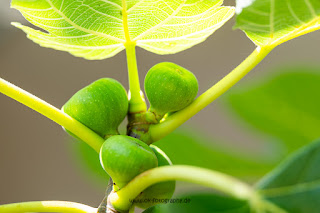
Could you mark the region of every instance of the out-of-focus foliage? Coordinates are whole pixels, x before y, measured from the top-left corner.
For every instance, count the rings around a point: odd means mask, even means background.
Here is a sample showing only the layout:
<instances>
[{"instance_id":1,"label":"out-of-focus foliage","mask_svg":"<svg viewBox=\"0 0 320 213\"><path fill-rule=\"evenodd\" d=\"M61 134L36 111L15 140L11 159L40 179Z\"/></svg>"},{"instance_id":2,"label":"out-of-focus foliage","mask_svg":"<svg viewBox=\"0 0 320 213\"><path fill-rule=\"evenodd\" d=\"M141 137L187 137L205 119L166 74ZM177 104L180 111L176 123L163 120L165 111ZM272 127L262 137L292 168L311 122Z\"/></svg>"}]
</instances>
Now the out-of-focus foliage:
<instances>
[{"instance_id":1,"label":"out-of-focus foliage","mask_svg":"<svg viewBox=\"0 0 320 213\"><path fill-rule=\"evenodd\" d=\"M320 133L319 129L320 125L320 68L302 67L292 67L290 68L280 69L275 73L281 73L267 78L265 77L252 83L244 84L243 83L231 89L229 93L225 96L225 100L233 112L239 117L256 129L274 138L277 142L281 143L291 152L310 142L320 137Z\"/></svg>"},{"instance_id":2,"label":"out-of-focus foliage","mask_svg":"<svg viewBox=\"0 0 320 213\"><path fill-rule=\"evenodd\" d=\"M166 137L155 144L163 150L170 158L174 164L183 164L197 166L220 171L233 175L240 176L258 176L265 173L270 167L263 158L263 156L259 159L255 157L251 157L248 153L241 153L237 150L237 146L235 144L234 149L227 148L217 144L216 140L205 136L206 134L201 131L194 128L190 129L185 127L184 129L176 131ZM219 144L223 144L221 141Z\"/></svg>"},{"instance_id":3,"label":"out-of-focus foliage","mask_svg":"<svg viewBox=\"0 0 320 213\"><path fill-rule=\"evenodd\" d=\"M274 203L291 213L318 213L320 204L320 172L319 168L320 162L320 140L319 140L301 149L292 155L263 179L257 186L260 194Z\"/></svg>"}]
</instances>

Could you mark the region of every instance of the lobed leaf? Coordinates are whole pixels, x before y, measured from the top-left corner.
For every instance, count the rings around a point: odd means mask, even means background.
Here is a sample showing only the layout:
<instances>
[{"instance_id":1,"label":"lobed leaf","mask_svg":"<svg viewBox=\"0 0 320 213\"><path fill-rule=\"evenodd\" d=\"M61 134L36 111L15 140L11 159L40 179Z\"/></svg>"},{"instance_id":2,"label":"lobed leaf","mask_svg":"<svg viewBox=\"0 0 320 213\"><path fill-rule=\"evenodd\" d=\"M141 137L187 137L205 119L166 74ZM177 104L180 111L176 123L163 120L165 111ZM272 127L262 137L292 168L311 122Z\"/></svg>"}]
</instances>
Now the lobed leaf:
<instances>
[{"instance_id":1,"label":"lobed leaf","mask_svg":"<svg viewBox=\"0 0 320 213\"><path fill-rule=\"evenodd\" d=\"M270 173L258 183L257 188L262 196L291 213L302 213L306 212L311 213L318 213L320 204L320 172L319 168L320 160L320 140L307 146L298 151L291 156L284 162Z\"/></svg>"},{"instance_id":2,"label":"lobed leaf","mask_svg":"<svg viewBox=\"0 0 320 213\"><path fill-rule=\"evenodd\" d=\"M103 59L113 56L121 51L125 48L124 43L136 43L136 45L157 54L170 54L185 50L203 41L220 27L234 15L234 8L221 6L223 0L111 0L83 0L79 1L67 0L12 0L12 7L18 9L29 22L47 32L40 31L17 23L12 24L26 32L29 38L42 46L70 52L71 54L88 59Z\"/></svg>"},{"instance_id":3,"label":"lobed leaf","mask_svg":"<svg viewBox=\"0 0 320 213\"><path fill-rule=\"evenodd\" d=\"M276 46L289 40L316 30L320 29L320 0L252 0L248 1L242 0L237 0L237 5L236 9L238 14L235 27L243 30L254 43L259 46Z\"/></svg>"}]
</instances>

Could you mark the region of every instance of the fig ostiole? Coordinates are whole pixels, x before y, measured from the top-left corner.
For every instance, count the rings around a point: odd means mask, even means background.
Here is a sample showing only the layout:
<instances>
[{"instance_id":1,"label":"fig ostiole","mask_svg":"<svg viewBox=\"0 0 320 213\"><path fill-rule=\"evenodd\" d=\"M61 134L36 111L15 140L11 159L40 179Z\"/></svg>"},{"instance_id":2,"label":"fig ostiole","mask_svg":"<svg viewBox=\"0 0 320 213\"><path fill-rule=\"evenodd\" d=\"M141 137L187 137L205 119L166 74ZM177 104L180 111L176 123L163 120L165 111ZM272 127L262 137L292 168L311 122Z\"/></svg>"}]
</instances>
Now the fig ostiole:
<instances>
[{"instance_id":1,"label":"fig ostiole","mask_svg":"<svg viewBox=\"0 0 320 213\"><path fill-rule=\"evenodd\" d=\"M193 73L186 69L176 64L168 62L162 62L152 67L148 72L145 78L145 91L150 104L150 108L149 111L154 112L158 120L160 120L167 113L178 111L184 108L190 104L195 98L197 94L198 90L198 83L197 79Z\"/></svg>"},{"instance_id":2,"label":"fig ostiole","mask_svg":"<svg viewBox=\"0 0 320 213\"><path fill-rule=\"evenodd\" d=\"M116 190L120 189L133 179L133 178L147 170L154 168L158 166L158 160L156 155L153 151L148 145L141 141L135 138L129 136L121 135L116 135L110 137L105 141L100 150L100 160L101 164L104 169L112 178L115 184L114 188L116 192Z\"/></svg>"},{"instance_id":3,"label":"fig ostiole","mask_svg":"<svg viewBox=\"0 0 320 213\"><path fill-rule=\"evenodd\" d=\"M112 135L118 134L118 127L123 120L126 116L128 111L128 99L126 91L122 85L117 81L113 79L109 78L103 78L96 81L80 90L71 97L62 108L63 111L89 128L94 131L102 137L106 138Z\"/></svg>"},{"instance_id":4,"label":"fig ostiole","mask_svg":"<svg viewBox=\"0 0 320 213\"><path fill-rule=\"evenodd\" d=\"M170 199L174 193L175 189L176 182L174 181L166 181L168 182L163 182L155 184L149 187L142 192L136 199L135 205L141 208L145 209L157 204L162 200L165 199ZM158 166L165 166L172 165L172 163L168 156L159 148L157 146L151 145L150 146L150 147L153 151L157 157L158 161Z\"/></svg>"}]
</instances>

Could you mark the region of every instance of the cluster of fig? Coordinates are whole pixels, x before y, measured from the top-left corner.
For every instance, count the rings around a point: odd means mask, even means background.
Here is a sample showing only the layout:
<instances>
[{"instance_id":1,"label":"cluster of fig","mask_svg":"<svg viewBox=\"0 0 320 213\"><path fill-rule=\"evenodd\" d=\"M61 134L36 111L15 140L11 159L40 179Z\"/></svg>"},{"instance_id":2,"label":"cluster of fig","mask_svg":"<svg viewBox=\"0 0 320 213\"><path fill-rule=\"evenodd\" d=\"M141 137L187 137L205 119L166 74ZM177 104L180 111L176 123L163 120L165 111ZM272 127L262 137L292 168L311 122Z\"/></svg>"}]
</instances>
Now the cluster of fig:
<instances>
[{"instance_id":1,"label":"cluster of fig","mask_svg":"<svg viewBox=\"0 0 320 213\"><path fill-rule=\"evenodd\" d=\"M138 175L150 169L161 166L171 165L172 163L166 154L156 146L148 144L134 137L119 134L118 127L125 118L128 113L128 107L129 103L127 93L123 86L116 80L108 78L104 78L96 81L74 94L70 99L62 108L63 111L89 128L105 139L105 141L100 150L100 161L103 168L110 176L113 180L114 186L113 190L118 191ZM158 122L166 115L181 110L190 104L196 96L198 91L198 83L196 77L189 71L175 64L167 62L163 62L152 67L147 74L145 80L145 91L150 104L149 112L153 114ZM175 181L170 181L153 185L143 191L137 198L142 199L150 198L159 200L164 199L170 199L174 192L175 188ZM142 208L147 208L155 203L138 203L137 205Z\"/></svg>"}]
</instances>

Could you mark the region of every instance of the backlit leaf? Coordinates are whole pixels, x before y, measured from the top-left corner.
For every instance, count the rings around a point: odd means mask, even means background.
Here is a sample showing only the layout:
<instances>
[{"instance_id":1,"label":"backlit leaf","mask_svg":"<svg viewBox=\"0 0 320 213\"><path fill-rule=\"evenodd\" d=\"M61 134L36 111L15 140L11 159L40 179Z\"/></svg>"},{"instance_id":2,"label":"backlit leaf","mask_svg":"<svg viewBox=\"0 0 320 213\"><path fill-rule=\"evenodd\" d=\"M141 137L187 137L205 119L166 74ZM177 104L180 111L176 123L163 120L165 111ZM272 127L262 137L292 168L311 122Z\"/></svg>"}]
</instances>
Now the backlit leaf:
<instances>
[{"instance_id":1,"label":"backlit leaf","mask_svg":"<svg viewBox=\"0 0 320 213\"><path fill-rule=\"evenodd\" d=\"M269 45L270 46L276 46L289 40L313 31L320 29L320 0L237 0L237 5L236 9L238 14L236 23L236 27L244 31L247 35L256 45L261 46Z\"/></svg>"},{"instance_id":2,"label":"backlit leaf","mask_svg":"<svg viewBox=\"0 0 320 213\"><path fill-rule=\"evenodd\" d=\"M14 22L13 24L27 33L29 38L42 46L69 52L76 56L83 57L87 59L102 59L110 57L118 53L125 48L124 43L136 43L136 45L152 52L159 54L172 54L189 48L203 41L234 15L234 8L230 7L221 7L223 0L104 0L84 0L80 1L68 0L12 0L12 7L18 9L26 19L36 26L47 32L40 31Z\"/></svg>"}]
</instances>

